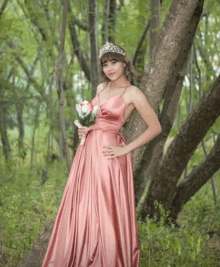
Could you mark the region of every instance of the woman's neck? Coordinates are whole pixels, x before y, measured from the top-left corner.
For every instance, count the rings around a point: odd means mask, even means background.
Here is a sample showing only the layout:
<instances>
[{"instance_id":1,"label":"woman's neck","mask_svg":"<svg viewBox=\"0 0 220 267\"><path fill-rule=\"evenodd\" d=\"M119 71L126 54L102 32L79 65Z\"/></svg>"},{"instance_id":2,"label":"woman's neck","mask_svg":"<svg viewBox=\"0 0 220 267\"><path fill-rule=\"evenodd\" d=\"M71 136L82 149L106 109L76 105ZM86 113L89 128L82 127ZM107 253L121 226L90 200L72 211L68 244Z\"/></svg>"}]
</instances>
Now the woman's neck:
<instances>
[{"instance_id":1,"label":"woman's neck","mask_svg":"<svg viewBox=\"0 0 220 267\"><path fill-rule=\"evenodd\" d=\"M116 80L115 81L111 81L108 83L111 88L111 90L113 90L119 88L125 87L130 84L129 83L129 82L124 74Z\"/></svg>"}]
</instances>

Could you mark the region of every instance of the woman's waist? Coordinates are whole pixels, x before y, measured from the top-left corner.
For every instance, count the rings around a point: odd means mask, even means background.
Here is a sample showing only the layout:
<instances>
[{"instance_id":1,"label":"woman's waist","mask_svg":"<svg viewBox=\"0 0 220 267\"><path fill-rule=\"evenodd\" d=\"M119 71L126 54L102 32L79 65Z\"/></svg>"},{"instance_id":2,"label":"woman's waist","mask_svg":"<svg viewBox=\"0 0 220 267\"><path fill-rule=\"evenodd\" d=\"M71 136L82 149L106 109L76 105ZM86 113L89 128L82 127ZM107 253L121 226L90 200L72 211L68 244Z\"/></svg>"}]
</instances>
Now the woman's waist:
<instances>
[{"instance_id":1,"label":"woman's waist","mask_svg":"<svg viewBox=\"0 0 220 267\"><path fill-rule=\"evenodd\" d=\"M122 123L119 121L97 121L96 123L89 127L89 129L94 130L100 130L104 132L119 132L122 126Z\"/></svg>"},{"instance_id":2,"label":"woman's waist","mask_svg":"<svg viewBox=\"0 0 220 267\"><path fill-rule=\"evenodd\" d=\"M120 129L101 128L100 126L100 128L96 126L95 128L92 124L93 127L90 126L88 131L86 132L86 136L89 132L94 131L99 131L103 132L102 139L105 138L104 136L106 136L107 139L112 140L116 140L117 143L121 145L125 145L126 143L126 142L125 138L123 134L120 130Z\"/></svg>"}]
</instances>

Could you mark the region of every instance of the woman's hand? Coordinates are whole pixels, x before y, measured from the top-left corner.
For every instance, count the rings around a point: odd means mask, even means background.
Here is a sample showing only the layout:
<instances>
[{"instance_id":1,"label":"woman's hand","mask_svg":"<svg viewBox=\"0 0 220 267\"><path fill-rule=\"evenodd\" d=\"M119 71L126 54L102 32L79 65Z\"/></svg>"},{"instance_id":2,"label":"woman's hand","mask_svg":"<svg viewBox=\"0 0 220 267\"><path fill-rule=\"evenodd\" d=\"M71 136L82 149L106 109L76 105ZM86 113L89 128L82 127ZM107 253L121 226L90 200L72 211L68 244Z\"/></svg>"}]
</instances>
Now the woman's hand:
<instances>
[{"instance_id":1,"label":"woman's hand","mask_svg":"<svg viewBox=\"0 0 220 267\"><path fill-rule=\"evenodd\" d=\"M111 159L117 157L122 156L127 154L126 148L124 147L118 146L114 146L109 145L102 147L105 148L102 153L103 153L103 155L109 159Z\"/></svg>"},{"instance_id":2,"label":"woman's hand","mask_svg":"<svg viewBox=\"0 0 220 267\"><path fill-rule=\"evenodd\" d=\"M78 130L78 134L80 139L81 139L86 136L85 135L87 132L89 127L83 126L84 127L79 127Z\"/></svg>"}]
</instances>

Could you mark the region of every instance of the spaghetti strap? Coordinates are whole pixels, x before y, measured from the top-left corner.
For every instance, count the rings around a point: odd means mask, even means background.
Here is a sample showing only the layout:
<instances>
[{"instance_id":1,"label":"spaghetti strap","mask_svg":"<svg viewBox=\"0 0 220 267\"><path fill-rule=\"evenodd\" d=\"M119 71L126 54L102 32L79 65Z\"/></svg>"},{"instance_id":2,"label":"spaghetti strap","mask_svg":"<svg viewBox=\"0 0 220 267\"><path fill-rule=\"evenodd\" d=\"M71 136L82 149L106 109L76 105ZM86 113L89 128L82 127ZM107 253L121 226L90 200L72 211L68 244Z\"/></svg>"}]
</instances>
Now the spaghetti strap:
<instances>
[{"instance_id":1,"label":"spaghetti strap","mask_svg":"<svg viewBox=\"0 0 220 267\"><path fill-rule=\"evenodd\" d=\"M130 85L130 83L124 90L122 94L123 97L125 91Z\"/></svg>"},{"instance_id":2,"label":"spaghetti strap","mask_svg":"<svg viewBox=\"0 0 220 267\"><path fill-rule=\"evenodd\" d=\"M105 85L100 92L99 91L98 95L106 88L107 84L106 83L106 87Z\"/></svg>"}]
</instances>

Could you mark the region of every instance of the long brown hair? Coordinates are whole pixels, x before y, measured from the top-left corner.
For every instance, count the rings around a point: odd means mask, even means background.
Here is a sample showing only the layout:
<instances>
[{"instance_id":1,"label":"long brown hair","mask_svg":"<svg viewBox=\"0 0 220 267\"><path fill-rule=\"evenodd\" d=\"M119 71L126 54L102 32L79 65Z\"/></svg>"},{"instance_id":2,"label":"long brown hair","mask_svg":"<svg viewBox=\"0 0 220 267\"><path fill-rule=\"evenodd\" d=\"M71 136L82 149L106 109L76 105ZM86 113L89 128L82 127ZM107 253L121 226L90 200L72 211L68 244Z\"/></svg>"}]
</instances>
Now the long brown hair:
<instances>
[{"instance_id":1,"label":"long brown hair","mask_svg":"<svg viewBox=\"0 0 220 267\"><path fill-rule=\"evenodd\" d=\"M136 71L129 58L126 57L126 54L125 49L118 45L113 44L118 47L125 52L125 56L121 54L114 52L108 52L103 54L99 61L100 65L100 72L103 82L107 82L112 81L104 74L103 69L103 64L107 62L109 60L125 63L126 65L124 69L124 73L129 82L136 78Z\"/></svg>"}]
</instances>

